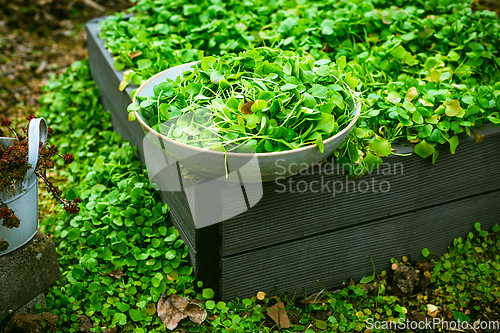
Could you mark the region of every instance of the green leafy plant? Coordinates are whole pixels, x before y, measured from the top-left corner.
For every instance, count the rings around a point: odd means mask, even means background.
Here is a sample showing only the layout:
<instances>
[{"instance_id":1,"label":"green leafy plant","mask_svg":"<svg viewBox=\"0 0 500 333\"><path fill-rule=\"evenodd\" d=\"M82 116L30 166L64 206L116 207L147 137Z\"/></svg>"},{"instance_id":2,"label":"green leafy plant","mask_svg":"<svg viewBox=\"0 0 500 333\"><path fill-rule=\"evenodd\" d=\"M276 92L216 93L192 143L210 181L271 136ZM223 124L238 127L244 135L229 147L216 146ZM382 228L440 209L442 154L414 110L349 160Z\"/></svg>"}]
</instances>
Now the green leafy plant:
<instances>
[{"instance_id":1,"label":"green leafy plant","mask_svg":"<svg viewBox=\"0 0 500 333\"><path fill-rule=\"evenodd\" d=\"M486 123L499 124L500 58L498 47L500 26L495 13L486 11L471 12L471 1L432 0L428 1L392 1L372 0L359 3L346 0L321 3L307 1L279 3L262 1L252 2L213 3L204 1L188 4L177 1L161 2L149 0L140 0L131 10L133 17L118 14L102 22L102 35L108 48L115 56L115 69L127 69L121 89L130 82L139 84L152 75L173 66L201 59L200 54L213 55L235 52L263 45L279 45L281 49L303 52L318 60L327 57L345 67L352 75L344 79L359 91L365 91L363 99L369 109L358 122L358 128L335 153L340 164L351 164L350 170L354 177L363 175L368 167L379 167L383 162L382 158L394 152L394 143L414 143L414 154L437 161L438 155L436 144L448 145L451 153L455 153L459 144L459 134L464 133L480 141L483 137L474 131Z\"/></svg>"},{"instance_id":2,"label":"green leafy plant","mask_svg":"<svg viewBox=\"0 0 500 333\"><path fill-rule=\"evenodd\" d=\"M349 74L342 74L342 66L334 65L328 58L316 61L310 57L302 57L295 53L272 48L262 47L237 54L229 53L218 58L205 57L175 81L169 80L154 86L154 96L137 96L138 102L129 105L128 111L138 111L153 129L177 141L197 147L217 150L260 153L289 150L317 143L320 150L324 150L323 140L339 132L350 122L353 109L359 105L358 98L346 81Z\"/></svg>"}]
</instances>

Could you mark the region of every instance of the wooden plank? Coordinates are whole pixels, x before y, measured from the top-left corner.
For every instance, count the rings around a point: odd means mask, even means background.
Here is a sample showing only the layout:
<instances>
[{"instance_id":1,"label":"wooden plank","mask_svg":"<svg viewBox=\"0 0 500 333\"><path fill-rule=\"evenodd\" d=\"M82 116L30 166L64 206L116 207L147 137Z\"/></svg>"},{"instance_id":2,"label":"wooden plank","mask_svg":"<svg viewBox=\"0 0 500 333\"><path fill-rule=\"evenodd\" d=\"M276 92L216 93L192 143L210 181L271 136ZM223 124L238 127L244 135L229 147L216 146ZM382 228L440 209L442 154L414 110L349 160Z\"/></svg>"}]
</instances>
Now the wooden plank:
<instances>
[{"instance_id":1,"label":"wooden plank","mask_svg":"<svg viewBox=\"0 0 500 333\"><path fill-rule=\"evenodd\" d=\"M112 56L109 54L104 46L104 42L99 36L100 29L99 24L105 17L93 19L86 24L87 36L87 41L89 57L89 65L92 77L100 89L100 94L101 100L106 110L110 111L114 130L120 134L125 139L129 141L138 148L141 160L144 161L143 155L142 142L145 134L138 122L129 122L127 107L131 102L130 92L139 87L136 85L130 85L123 91L119 91L118 87L123 78L123 71L116 71L113 66L114 61Z\"/></svg>"},{"instance_id":2,"label":"wooden plank","mask_svg":"<svg viewBox=\"0 0 500 333\"><path fill-rule=\"evenodd\" d=\"M477 143L471 138L462 140L455 155L451 154L447 145L438 147L440 154L436 164L432 164L430 159L423 159L415 155L408 157L391 156L385 159L382 167L371 175L366 175L357 180L349 180L340 172L342 168L338 165L333 165L332 176L328 170L314 168L314 172L308 170L308 175L297 175L283 181L264 183L264 196L258 204L242 214L223 223L223 256L229 255L287 241L293 240L327 231L367 222L397 214L413 211L494 190L500 189L500 173L491 171L500 168L500 128L493 128L481 143ZM331 193L326 190L321 190L322 185L330 182ZM340 193L333 193L333 181L336 188ZM299 193L307 187L308 191ZM379 192L372 192L373 187Z\"/></svg>"},{"instance_id":3,"label":"wooden plank","mask_svg":"<svg viewBox=\"0 0 500 333\"><path fill-rule=\"evenodd\" d=\"M309 295L322 289L322 285L328 289L337 288L343 281L353 277L355 281L372 274L372 266L369 257L373 259L377 272L384 270L389 268L391 258L401 259L403 255L410 256L412 260L418 260L422 249L427 248L434 253L444 253L455 237L465 237L476 222L481 222L483 229L488 231L496 223L500 222L500 190L460 200L414 212L395 216L359 226L346 228L282 244L231 256L222 259L222 275L223 287L221 296L223 300L253 296L260 290L272 295ZM306 226L308 221L303 221Z\"/></svg>"}]
</instances>

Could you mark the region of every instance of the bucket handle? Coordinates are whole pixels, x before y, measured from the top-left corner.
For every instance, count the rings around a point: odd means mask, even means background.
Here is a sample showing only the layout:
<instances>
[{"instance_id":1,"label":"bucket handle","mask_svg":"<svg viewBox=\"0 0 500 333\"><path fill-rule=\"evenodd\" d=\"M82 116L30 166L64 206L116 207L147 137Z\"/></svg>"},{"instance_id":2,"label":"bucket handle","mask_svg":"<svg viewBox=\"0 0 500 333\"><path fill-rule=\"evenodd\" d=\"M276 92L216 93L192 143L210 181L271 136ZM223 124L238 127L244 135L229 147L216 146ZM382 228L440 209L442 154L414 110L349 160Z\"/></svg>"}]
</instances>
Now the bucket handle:
<instances>
[{"instance_id":1,"label":"bucket handle","mask_svg":"<svg viewBox=\"0 0 500 333\"><path fill-rule=\"evenodd\" d=\"M34 173L38 161L39 151L39 144L41 141L43 146L47 138L48 129L46 122L44 118L36 118L29 121L28 134L28 163L32 166L28 170L24 178L23 185L23 190L26 190L28 186L28 181Z\"/></svg>"}]
</instances>

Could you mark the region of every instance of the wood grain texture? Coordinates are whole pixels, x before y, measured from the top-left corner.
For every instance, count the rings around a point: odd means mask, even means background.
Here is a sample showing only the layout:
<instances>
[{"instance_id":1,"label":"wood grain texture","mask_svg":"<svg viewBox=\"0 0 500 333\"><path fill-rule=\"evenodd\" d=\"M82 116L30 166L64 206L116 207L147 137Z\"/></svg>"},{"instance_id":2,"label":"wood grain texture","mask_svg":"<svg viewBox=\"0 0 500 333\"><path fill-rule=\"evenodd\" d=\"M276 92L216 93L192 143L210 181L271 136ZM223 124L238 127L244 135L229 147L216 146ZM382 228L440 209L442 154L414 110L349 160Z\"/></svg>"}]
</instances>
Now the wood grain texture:
<instances>
[{"instance_id":1,"label":"wood grain texture","mask_svg":"<svg viewBox=\"0 0 500 333\"><path fill-rule=\"evenodd\" d=\"M447 145L438 147L440 155L436 164L432 164L430 159L423 159L415 155L407 157L390 156L384 160L384 165L370 175L366 175L357 180L349 180L333 165L333 175L328 175L328 170L319 172L318 166L307 175L297 175L278 182L264 183L264 196L257 205L236 217L223 222L223 256L229 255L287 241L298 239L318 233L367 222L405 212L417 211L425 208L493 190L500 189L500 173L495 171L500 169L500 128L494 129L498 131L485 136L484 142L476 143L470 139L463 140L459 146L455 155L451 154ZM329 182L331 191L333 182L337 182L335 187L340 193L321 191L321 186ZM297 192L304 189L309 185L309 190L302 193ZM388 192L383 193L376 184L383 185L381 189ZM376 189L379 193L373 193L372 188ZM292 181L292 189L287 181ZM383 175L384 171L391 174Z\"/></svg>"},{"instance_id":2,"label":"wood grain texture","mask_svg":"<svg viewBox=\"0 0 500 333\"><path fill-rule=\"evenodd\" d=\"M343 281L352 277L357 281L373 272L370 255L378 272L389 268L391 258L401 259L404 254L414 260L418 260L422 249L426 247L432 252L443 254L451 244L454 238L466 236L469 231L473 231L474 222L481 222L483 229L488 231L496 223L500 222L500 190L489 193L414 212L391 217L359 226L351 227L282 244L231 256L222 259L222 275L223 287L221 296L224 300L252 296L259 291L263 291L271 295L296 294L300 296L317 292L323 288L332 289L337 288Z\"/></svg>"},{"instance_id":3,"label":"wood grain texture","mask_svg":"<svg viewBox=\"0 0 500 333\"><path fill-rule=\"evenodd\" d=\"M112 56L108 53L104 46L104 41L98 37L100 31L99 22L106 17L91 20L86 24L89 58L89 64L91 75L98 86L100 90L100 97L105 109L110 112L114 130L120 134L125 139L129 141L135 146L137 146L141 160L144 161L143 155L142 142L145 135L139 123L129 121L127 107L131 102L130 92L139 86L134 85L130 85L123 91L119 91L118 87L123 78L123 71L116 71L113 66L114 61Z\"/></svg>"}]
</instances>

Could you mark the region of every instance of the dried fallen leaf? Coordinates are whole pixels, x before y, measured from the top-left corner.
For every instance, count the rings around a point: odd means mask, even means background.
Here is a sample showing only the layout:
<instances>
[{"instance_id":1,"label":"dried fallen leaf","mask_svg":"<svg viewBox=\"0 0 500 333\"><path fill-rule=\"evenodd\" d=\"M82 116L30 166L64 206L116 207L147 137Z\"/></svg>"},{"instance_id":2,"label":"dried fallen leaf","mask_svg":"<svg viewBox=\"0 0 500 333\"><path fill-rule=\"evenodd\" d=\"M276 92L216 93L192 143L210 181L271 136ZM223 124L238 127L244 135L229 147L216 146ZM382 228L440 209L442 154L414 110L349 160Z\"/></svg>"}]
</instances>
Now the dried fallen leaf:
<instances>
[{"instance_id":1,"label":"dried fallen leaf","mask_svg":"<svg viewBox=\"0 0 500 333\"><path fill-rule=\"evenodd\" d=\"M261 291L257 293L257 299L259 300L263 300L265 298L266 294L267 293L265 293Z\"/></svg>"},{"instance_id":2,"label":"dried fallen leaf","mask_svg":"<svg viewBox=\"0 0 500 333\"><path fill-rule=\"evenodd\" d=\"M132 59L141 55L142 55L142 51L136 51L136 52L128 54L128 56Z\"/></svg>"},{"instance_id":3,"label":"dried fallen leaf","mask_svg":"<svg viewBox=\"0 0 500 333\"><path fill-rule=\"evenodd\" d=\"M92 322L87 316L83 315L78 315L79 320L80 318L80 323L79 328L80 332L87 332L93 327L93 323Z\"/></svg>"},{"instance_id":4,"label":"dried fallen leaf","mask_svg":"<svg viewBox=\"0 0 500 333\"><path fill-rule=\"evenodd\" d=\"M98 273L102 276L115 277L113 278L120 279L122 276L126 276L125 272L124 274L120 269L116 269L104 274L99 272Z\"/></svg>"},{"instance_id":5,"label":"dried fallen leaf","mask_svg":"<svg viewBox=\"0 0 500 333\"><path fill-rule=\"evenodd\" d=\"M391 265L391 269L393 270L397 270L398 266L396 263L394 263Z\"/></svg>"},{"instance_id":6,"label":"dried fallen leaf","mask_svg":"<svg viewBox=\"0 0 500 333\"><path fill-rule=\"evenodd\" d=\"M439 312L439 308L436 306L431 304L427 304L427 314L431 317L433 318L436 317L437 313Z\"/></svg>"},{"instance_id":7,"label":"dried fallen leaf","mask_svg":"<svg viewBox=\"0 0 500 333\"><path fill-rule=\"evenodd\" d=\"M155 314L156 312L156 305L155 307L154 303L152 303L147 306L146 311L149 314L147 315L151 315L151 316Z\"/></svg>"},{"instance_id":8,"label":"dried fallen leaf","mask_svg":"<svg viewBox=\"0 0 500 333\"><path fill-rule=\"evenodd\" d=\"M287 313L286 313L284 304L281 301L268 308L267 315L281 328L289 328L290 326L290 322Z\"/></svg>"},{"instance_id":9,"label":"dried fallen leaf","mask_svg":"<svg viewBox=\"0 0 500 333\"><path fill-rule=\"evenodd\" d=\"M117 332L117 328L115 327L111 327L113 328L108 328L101 332L106 333L115 333Z\"/></svg>"},{"instance_id":10,"label":"dried fallen leaf","mask_svg":"<svg viewBox=\"0 0 500 333\"><path fill-rule=\"evenodd\" d=\"M478 143L484 140L484 135L481 135L474 133L474 138L476 143Z\"/></svg>"},{"instance_id":11,"label":"dried fallen leaf","mask_svg":"<svg viewBox=\"0 0 500 333\"><path fill-rule=\"evenodd\" d=\"M255 102L249 101L248 101L244 103L241 108L241 112L246 115L252 114L251 108L254 103Z\"/></svg>"},{"instance_id":12,"label":"dried fallen leaf","mask_svg":"<svg viewBox=\"0 0 500 333\"><path fill-rule=\"evenodd\" d=\"M157 303L157 311L158 315L168 330L174 330L182 319L189 317L190 320L196 323L200 324L207 318L207 312L195 302L189 298L171 294L168 298L164 292Z\"/></svg>"},{"instance_id":13,"label":"dried fallen leaf","mask_svg":"<svg viewBox=\"0 0 500 333\"><path fill-rule=\"evenodd\" d=\"M393 280L393 287L397 287L400 291L408 295L414 288L417 277L420 272L411 268L407 266L399 266L394 273Z\"/></svg>"}]
</instances>

